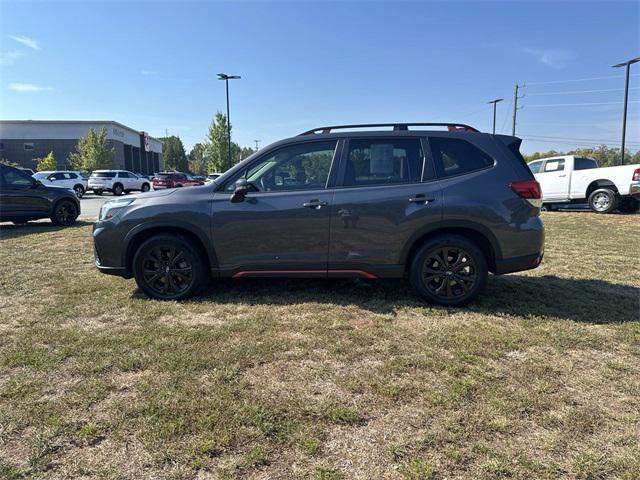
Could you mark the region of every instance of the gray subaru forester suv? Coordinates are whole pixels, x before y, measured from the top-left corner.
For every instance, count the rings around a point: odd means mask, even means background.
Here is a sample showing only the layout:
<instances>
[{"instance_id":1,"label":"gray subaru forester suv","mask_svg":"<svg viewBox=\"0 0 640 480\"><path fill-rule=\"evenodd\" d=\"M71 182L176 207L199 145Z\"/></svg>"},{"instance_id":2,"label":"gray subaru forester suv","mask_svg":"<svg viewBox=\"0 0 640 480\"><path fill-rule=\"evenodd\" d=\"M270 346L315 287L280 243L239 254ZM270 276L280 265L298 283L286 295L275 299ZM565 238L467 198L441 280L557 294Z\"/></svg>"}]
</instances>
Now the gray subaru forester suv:
<instances>
[{"instance_id":1,"label":"gray subaru forester suv","mask_svg":"<svg viewBox=\"0 0 640 480\"><path fill-rule=\"evenodd\" d=\"M140 289L152 298L178 300L191 296L207 283L208 277L389 278L407 278L417 293L428 302L455 307L472 301L484 288L489 273L502 274L536 268L543 257L544 229L540 217L541 190L519 152L519 138L486 134L462 124L404 123L324 127L272 144L234 166L211 184L187 189L167 189L105 202L93 230L97 268L102 272L135 279Z\"/></svg>"}]
</instances>

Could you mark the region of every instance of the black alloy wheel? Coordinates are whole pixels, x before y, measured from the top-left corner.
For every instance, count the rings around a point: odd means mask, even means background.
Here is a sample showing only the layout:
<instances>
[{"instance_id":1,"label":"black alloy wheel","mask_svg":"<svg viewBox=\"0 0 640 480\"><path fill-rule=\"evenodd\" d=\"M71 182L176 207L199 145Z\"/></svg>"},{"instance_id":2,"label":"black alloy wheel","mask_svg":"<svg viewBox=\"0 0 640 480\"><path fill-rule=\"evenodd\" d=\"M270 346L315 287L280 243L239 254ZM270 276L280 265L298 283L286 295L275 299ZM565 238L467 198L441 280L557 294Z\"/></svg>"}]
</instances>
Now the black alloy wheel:
<instances>
[{"instance_id":1,"label":"black alloy wheel","mask_svg":"<svg viewBox=\"0 0 640 480\"><path fill-rule=\"evenodd\" d=\"M415 290L429 302L447 306L460 306L470 302L481 292L485 285L488 274L487 262L484 254L473 242L464 237L456 235L443 235L428 241L416 254L412 262L410 272L410 281Z\"/></svg>"},{"instance_id":2,"label":"black alloy wheel","mask_svg":"<svg viewBox=\"0 0 640 480\"><path fill-rule=\"evenodd\" d=\"M76 204L69 200L61 200L54 206L54 210L51 219L54 224L62 226L69 226L73 224L76 220L79 213Z\"/></svg>"},{"instance_id":3,"label":"black alloy wheel","mask_svg":"<svg viewBox=\"0 0 640 480\"><path fill-rule=\"evenodd\" d=\"M162 235L147 240L138 250L133 261L134 275L138 286L150 297L162 300L177 300L189 297L201 287L205 276L204 261L201 253L190 241L180 236Z\"/></svg>"}]
</instances>

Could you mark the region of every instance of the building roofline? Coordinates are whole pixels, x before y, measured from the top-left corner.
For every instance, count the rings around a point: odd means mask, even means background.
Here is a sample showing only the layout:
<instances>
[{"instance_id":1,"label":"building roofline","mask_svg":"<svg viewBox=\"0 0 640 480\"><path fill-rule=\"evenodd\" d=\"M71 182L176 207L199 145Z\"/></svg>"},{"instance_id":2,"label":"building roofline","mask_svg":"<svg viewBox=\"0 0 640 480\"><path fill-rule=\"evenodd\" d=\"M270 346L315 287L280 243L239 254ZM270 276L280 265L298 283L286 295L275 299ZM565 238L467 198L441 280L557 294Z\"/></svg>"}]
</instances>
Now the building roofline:
<instances>
[{"instance_id":1,"label":"building roofline","mask_svg":"<svg viewBox=\"0 0 640 480\"><path fill-rule=\"evenodd\" d=\"M0 120L0 125L4 123L15 123L34 124L38 123L45 124L109 124L116 125L129 131L140 135L143 131L134 129L114 120ZM154 140L163 143L163 141L151 136L148 137Z\"/></svg>"}]
</instances>

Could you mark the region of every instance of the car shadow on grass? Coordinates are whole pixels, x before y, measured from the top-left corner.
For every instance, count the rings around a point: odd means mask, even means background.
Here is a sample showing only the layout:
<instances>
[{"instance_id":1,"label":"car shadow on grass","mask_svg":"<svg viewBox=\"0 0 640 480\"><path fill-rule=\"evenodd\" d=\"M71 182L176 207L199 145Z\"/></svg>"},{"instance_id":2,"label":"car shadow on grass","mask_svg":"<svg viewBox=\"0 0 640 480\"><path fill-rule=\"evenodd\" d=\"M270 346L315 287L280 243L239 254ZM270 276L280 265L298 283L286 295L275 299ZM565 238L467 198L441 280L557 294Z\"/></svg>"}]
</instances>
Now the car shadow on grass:
<instances>
[{"instance_id":1,"label":"car shadow on grass","mask_svg":"<svg viewBox=\"0 0 640 480\"><path fill-rule=\"evenodd\" d=\"M54 224L47 220L48 221L32 221L25 224L13 224L8 222L0 223L0 239L5 239L18 238L27 235L38 233L42 233L53 232L61 230L85 227L94 223L78 219L73 225L67 227L54 225Z\"/></svg>"},{"instance_id":2,"label":"car shadow on grass","mask_svg":"<svg viewBox=\"0 0 640 480\"><path fill-rule=\"evenodd\" d=\"M475 302L459 309L489 315L511 315L530 318L541 317L600 324L640 321L640 288L601 280L561 278L554 276L538 276L507 275L503 276L490 276L486 290ZM210 301L216 303L250 305L293 305L301 303L317 303L344 306L355 306L375 313L392 315L402 308L426 307L433 311L454 311L458 309L439 307L420 301L406 281L394 280L361 281L345 280L259 279L219 279L211 282L203 294L191 301L200 302Z\"/></svg>"}]
</instances>

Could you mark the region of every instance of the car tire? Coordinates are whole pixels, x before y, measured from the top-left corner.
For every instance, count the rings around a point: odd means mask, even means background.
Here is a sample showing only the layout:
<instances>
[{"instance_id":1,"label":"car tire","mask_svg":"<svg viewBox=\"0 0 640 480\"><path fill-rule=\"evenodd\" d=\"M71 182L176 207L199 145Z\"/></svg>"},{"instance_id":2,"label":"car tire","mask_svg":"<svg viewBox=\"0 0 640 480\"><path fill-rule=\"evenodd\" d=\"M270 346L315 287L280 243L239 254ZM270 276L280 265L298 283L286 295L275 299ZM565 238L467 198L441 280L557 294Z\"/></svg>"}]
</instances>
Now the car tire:
<instances>
[{"instance_id":1,"label":"car tire","mask_svg":"<svg viewBox=\"0 0 640 480\"><path fill-rule=\"evenodd\" d=\"M103 193L103 191L101 190L93 190L93 193L96 195L101 196Z\"/></svg>"},{"instance_id":2,"label":"car tire","mask_svg":"<svg viewBox=\"0 0 640 480\"><path fill-rule=\"evenodd\" d=\"M63 226L70 226L74 224L79 214L78 207L73 201L64 199L57 202L54 206L52 214L50 218L54 225Z\"/></svg>"},{"instance_id":3,"label":"car tire","mask_svg":"<svg viewBox=\"0 0 640 480\"><path fill-rule=\"evenodd\" d=\"M613 212L617 208L618 200L617 193L608 188L602 188L593 191L589 196L588 203L591 210L597 213L605 214Z\"/></svg>"},{"instance_id":4,"label":"car tire","mask_svg":"<svg viewBox=\"0 0 640 480\"><path fill-rule=\"evenodd\" d=\"M141 187L141 192L148 192L150 189L150 185L147 183L143 183Z\"/></svg>"},{"instance_id":5,"label":"car tire","mask_svg":"<svg viewBox=\"0 0 640 480\"><path fill-rule=\"evenodd\" d=\"M122 195L123 191L123 187L121 184L117 183L113 186L112 191L113 195L118 196Z\"/></svg>"},{"instance_id":6,"label":"car tire","mask_svg":"<svg viewBox=\"0 0 640 480\"><path fill-rule=\"evenodd\" d=\"M625 197L620 200L618 207L618 211L622 213L634 213L640 210L640 200L632 197Z\"/></svg>"},{"instance_id":7,"label":"car tire","mask_svg":"<svg viewBox=\"0 0 640 480\"><path fill-rule=\"evenodd\" d=\"M85 191L83 186L78 184L73 187L73 189L75 193L78 198L82 198L85 192Z\"/></svg>"},{"instance_id":8,"label":"car tire","mask_svg":"<svg viewBox=\"0 0 640 480\"><path fill-rule=\"evenodd\" d=\"M484 253L475 243L462 236L451 234L437 236L428 240L414 255L410 264L409 277L410 282L417 294L430 303L451 307L463 306L474 300L485 288L488 275L488 264Z\"/></svg>"},{"instance_id":9,"label":"car tire","mask_svg":"<svg viewBox=\"0 0 640 480\"><path fill-rule=\"evenodd\" d=\"M206 278L206 260L200 248L190 240L180 235L163 234L154 236L142 243L135 253L132 265L133 273L138 286L148 297L160 300L181 300L196 294L204 285Z\"/></svg>"}]
</instances>

